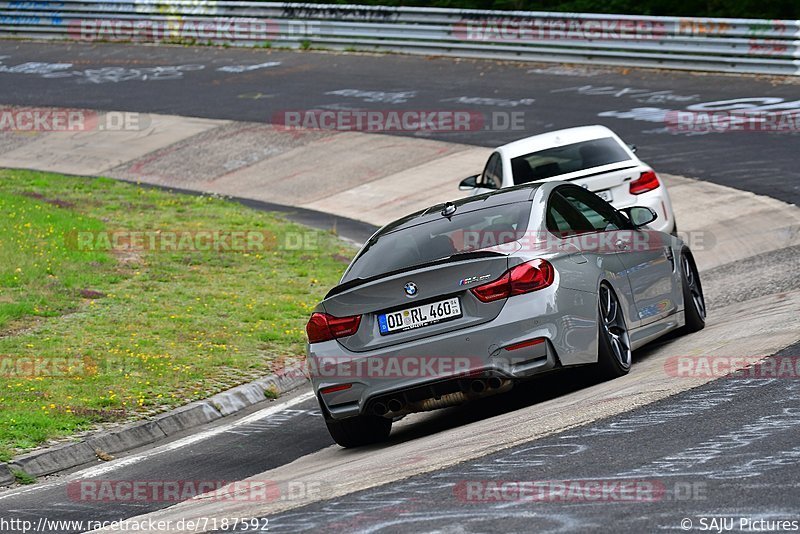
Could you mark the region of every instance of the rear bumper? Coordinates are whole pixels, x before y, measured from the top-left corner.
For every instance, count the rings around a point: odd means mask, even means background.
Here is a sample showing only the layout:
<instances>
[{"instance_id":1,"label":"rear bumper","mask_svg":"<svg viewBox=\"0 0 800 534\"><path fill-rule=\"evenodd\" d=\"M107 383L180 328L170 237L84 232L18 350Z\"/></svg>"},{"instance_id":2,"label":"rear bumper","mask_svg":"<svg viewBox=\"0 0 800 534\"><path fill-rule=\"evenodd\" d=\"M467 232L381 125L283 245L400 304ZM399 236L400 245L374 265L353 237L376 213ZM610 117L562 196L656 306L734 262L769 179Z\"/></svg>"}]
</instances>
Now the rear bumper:
<instances>
[{"instance_id":1,"label":"rear bumper","mask_svg":"<svg viewBox=\"0 0 800 534\"><path fill-rule=\"evenodd\" d=\"M547 340L523 354L512 354L507 351L495 358L485 367L425 380L388 382L381 384L375 381L369 382L357 381L349 390L327 394L320 392L320 388L315 388L327 411L333 419L342 419L359 415L363 413L392 416L396 414L427 410L422 405L424 401L445 398L450 395L460 394L466 399L477 398L505 390L508 382L529 378L537 374L559 367L558 359L551 344ZM392 402L396 402L401 409L391 410ZM480 391L475 387L476 381L482 383Z\"/></svg>"},{"instance_id":2,"label":"rear bumper","mask_svg":"<svg viewBox=\"0 0 800 534\"><path fill-rule=\"evenodd\" d=\"M595 302L587 293L554 285L543 291L508 299L498 317L488 323L395 345L381 350L362 353L351 352L334 340L309 346L308 361L313 388L332 418L341 419L366 413L376 400L396 396L406 404L420 400L419 395L430 392L432 397L466 388L475 377L496 377L506 380L524 379L560 366L596 362L596 317L584 317L587 297ZM446 384L441 391L436 384ZM594 310L593 303L587 309ZM543 340L535 344L531 340Z\"/></svg>"},{"instance_id":3,"label":"rear bumper","mask_svg":"<svg viewBox=\"0 0 800 534\"><path fill-rule=\"evenodd\" d=\"M657 213L658 218L647 226L654 230L669 233L675 229L675 218L673 213L670 199L665 187L662 182L662 186L655 190L641 194L636 196L635 201L631 206L636 206L649 207Z\"/></svg>"}]
</instances>

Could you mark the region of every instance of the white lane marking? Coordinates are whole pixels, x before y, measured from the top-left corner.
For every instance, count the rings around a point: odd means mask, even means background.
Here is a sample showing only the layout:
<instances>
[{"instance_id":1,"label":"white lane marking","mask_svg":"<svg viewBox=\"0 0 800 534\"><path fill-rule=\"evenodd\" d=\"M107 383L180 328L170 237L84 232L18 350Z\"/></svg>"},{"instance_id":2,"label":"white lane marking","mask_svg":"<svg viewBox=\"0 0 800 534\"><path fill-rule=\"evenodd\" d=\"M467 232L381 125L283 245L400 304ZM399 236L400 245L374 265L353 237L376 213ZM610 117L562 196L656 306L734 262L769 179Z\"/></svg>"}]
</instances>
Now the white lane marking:
<instances>
[{"instance_id":1,"label":"white lane marking","mask_svg":"<svg viewBox=\"0 0 800 534\"><path fill-rule=\"evenodd\" d=\"M265 408L231 423L226 424L189 436L177 440L155 448L149 451L112 461L99 466L87 468L55 481L34 486L9 491L0 495L0 500L11 497L51 488L72 480L99 477L120 468L130 466L164 453L173 451L213 437L240 426L249 424L268 417L315 397L313 391L310 391L283 403Z\"/></svg>"},{"instance_id":2,"label":"white lane marking","mask_svg":"<svg viewBox=\"0 0 800 534\"><path fill-rule=\"evenodd\" d=\"M221 72L234 73L240 73L252 71L265 68L268 68L281 65L281 62L277 62L273 61L254 65L237 65L225 66L217 68L216 70Z\"/></svg>"}]
</instances>

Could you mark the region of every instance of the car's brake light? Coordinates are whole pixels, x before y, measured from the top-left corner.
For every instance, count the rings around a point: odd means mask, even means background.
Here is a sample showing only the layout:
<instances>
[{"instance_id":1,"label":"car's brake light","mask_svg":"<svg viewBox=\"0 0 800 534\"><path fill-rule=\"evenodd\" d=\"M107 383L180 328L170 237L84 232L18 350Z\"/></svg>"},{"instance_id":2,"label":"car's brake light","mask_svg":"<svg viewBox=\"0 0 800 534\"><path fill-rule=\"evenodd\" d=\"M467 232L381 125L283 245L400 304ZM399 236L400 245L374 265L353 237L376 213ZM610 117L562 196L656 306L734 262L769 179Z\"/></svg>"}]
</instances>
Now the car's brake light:
<instances>
[{"instance_id":1,"label":"car's brake light","mask_svg":"<svg viewBox=\"0 0 800 534\"><path fill-rule=\"evenodd\" d=\"M349 389L352 387L352 383L345 383L323 388L318 391L322 394L328 394Z\"/></svg>"},{"instance_id":2,"label":"car's brake light","mask_svg":"<svg viewBox=\"0 0 800 534\"><path fill-rule=\"evenodd\" d=\"M504 347L508 351L512 351L533 346L538 345L545 342L545 338L537 338L528 340L514 344Z\"/></svg>"},{"instance_id":3,"label":"car's brake light","mask_svg":"<svg viewBox=\"0 0 800 534\"><path fill-rule=\"evenodd\" d=\"M345 317L337 317L324 313L315 312L311 316L306 326L306 330L309 343L316 343L330 340L354 334L358 330L361 319L361 315Z\"/></svg>"},{"instance_id":4,"label":"car's brake light","mask_svg":"<svg viewBox=\"0 0 800 534\"><path fill-rule=\"evenodd\" d=\"M507 271L496 280L471 289L472 293L483 302L490 302L542 289L552 285L554 278L554 270L551 264L545 260L536 259L517 266Z\"/></svg>"},{"instance_id":5,"label":"car's brake light","mask_svg":"<svg viewBox=\"0 0 800 534\"><path fill-rule=\"evenodd\" d=\"M655 172L650 170L641 173L639 178L630 183L630 193L634 195L638 195L655 189L659 187L660 183Z\"/></svg>"}]
</instances>

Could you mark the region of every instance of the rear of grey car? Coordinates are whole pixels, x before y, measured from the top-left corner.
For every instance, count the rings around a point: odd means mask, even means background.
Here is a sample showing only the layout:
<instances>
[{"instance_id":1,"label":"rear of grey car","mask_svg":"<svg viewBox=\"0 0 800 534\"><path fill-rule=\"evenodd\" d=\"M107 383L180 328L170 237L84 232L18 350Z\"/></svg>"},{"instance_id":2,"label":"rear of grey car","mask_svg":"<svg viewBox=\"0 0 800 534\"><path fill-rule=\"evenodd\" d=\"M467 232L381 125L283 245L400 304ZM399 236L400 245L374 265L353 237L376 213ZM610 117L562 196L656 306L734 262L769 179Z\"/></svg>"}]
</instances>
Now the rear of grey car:
<instances>
[{"instance_id":1,"label":"rear of grey car","mask_svg":"<svg viewBox=\"0 0 800 534\"><path fill-rule=\"evenodd\" d=\"M513 188L432 207L391 223L380 230L361 248L340 282L315 309L308 324L308 360L312 382L329 429L337 444L353 447L387 438L393 420L406 414L460 404L465 401L507 391L517 381L560 367L598 362L598 289L605 279L624 309L633 309L631 286L619 284L624 269L612 251L605 260L590 261L573 245L549 239L546 216L551 193L558 183L542 183ZM681 282L676 269L667 275L668 285Z\"/></svg>"}]
</instances>

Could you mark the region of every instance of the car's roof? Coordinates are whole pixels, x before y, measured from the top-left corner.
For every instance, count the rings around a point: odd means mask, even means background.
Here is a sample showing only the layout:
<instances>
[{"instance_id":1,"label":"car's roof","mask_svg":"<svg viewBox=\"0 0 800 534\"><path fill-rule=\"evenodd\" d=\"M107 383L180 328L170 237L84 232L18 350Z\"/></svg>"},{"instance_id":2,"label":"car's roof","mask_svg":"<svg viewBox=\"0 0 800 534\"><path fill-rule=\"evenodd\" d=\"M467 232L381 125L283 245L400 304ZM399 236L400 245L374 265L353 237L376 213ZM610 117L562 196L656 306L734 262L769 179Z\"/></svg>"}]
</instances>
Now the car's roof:
<instances>
[{"instance_id":1,"label":"car's roof","mask_svg":"<svg viewBox=\"0 0 800 534\"><path fill-rule=\"evenodd\" d=\"M600 125L590 125L553 131L540 134L515 141L497 148L496 150L509 158L513 158L541 150L591 140L616 136L608 127Z\"/></svg>"}]
</instances>

